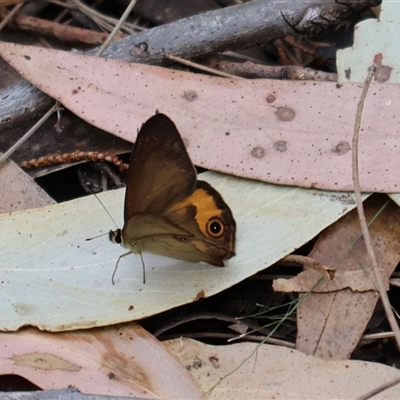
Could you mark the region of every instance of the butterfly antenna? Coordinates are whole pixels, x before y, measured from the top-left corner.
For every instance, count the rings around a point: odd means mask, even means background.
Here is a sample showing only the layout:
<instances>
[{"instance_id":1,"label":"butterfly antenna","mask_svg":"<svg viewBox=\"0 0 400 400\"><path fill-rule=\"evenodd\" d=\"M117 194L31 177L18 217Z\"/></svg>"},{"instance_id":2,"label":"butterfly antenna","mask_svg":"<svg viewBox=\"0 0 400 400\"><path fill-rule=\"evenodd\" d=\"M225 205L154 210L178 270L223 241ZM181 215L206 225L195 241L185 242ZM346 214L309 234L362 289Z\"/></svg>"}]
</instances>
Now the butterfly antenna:
<instances>
[{"instance_id":1,"label":"butterfly antenna","mask_svg":"<svg viewBox=\"0 0 400 400\"><path fill-rule=\"evenodd\" d=\"M109 235L108 231L107 233L101 234L90 238L86 238L86 241L90 241L91 240L96 239L103 236Z\"/></svg>"},{"instance_id":2,"label":"butterfly antenna","mask_svg":"<svg viewBox=\"0 0 400 400\"><path fill-rule=\"evenodd\" d=\"M147 283L146 282L145 269L145 265L144 261L141 250L139 253L141 258L143 270L143 284Z\"/></svg>"},{"instance_id":3,"label":"butterfly antenna","mask_svg":"<svg viewBox=\"0 0 400 400\"><path fill-rule=\"evenodd\" d=\"M115 221L107 209L99 198L95 193L94 195L95 197L102 206L113 222L116 228L118 229L118 227Z\"/></svg>"}]
</instances>

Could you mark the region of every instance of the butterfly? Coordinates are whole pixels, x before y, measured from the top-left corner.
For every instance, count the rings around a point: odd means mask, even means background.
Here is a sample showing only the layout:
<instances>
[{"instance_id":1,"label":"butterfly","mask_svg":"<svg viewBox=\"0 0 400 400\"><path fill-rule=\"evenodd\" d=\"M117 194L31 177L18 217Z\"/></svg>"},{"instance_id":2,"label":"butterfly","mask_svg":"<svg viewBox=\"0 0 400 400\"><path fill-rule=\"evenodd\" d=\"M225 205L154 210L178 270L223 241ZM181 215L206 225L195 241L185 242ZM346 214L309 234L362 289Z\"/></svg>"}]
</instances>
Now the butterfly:
<instances>
[{"instance_id":1,"label":"butterfly","mask_svg":"<svg viewBox=\"0 0 400 400\"><path fill-rule=\"evenodd\" d=\"M122 229L118 229L109 233L110 240L129 249L131 253L141 254L147 252L192 262L204 262L217 266L224 266L224 260L235 256L235 245L236 225L232 212L218 191L206 182L197 180L197 173L190 159L181 136L172 120L164 114L158 113L153 116L142 125L132 151L128 170L124 210L124 225Z\"/></svg>"}]
</instances>

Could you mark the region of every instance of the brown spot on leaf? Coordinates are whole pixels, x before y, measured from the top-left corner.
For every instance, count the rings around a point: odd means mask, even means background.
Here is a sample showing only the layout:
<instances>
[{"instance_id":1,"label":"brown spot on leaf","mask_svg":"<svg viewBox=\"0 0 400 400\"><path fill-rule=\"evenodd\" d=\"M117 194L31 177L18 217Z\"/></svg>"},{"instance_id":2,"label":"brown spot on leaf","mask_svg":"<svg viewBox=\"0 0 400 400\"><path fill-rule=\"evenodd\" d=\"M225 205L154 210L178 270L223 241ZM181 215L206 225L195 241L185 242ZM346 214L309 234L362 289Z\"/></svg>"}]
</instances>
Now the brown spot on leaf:
<instances>
[{"instance_id":1,"label":"brown spot on leaf","mask_svg":"<svg viewBox=\"0 0 400 400\"><path fill-rule=\"evenodd\" d=\"M21 302L17 302L13 304L15 313L21 316L26 316L35 314L37 311L37 307L34 306L30 304Z\"/></svg>"},{"instance_id":2,"label":"brown spot on leaf","mask_svg":"<svg viewBox=\"0 0 400 400\"><path fill-rule=\"evenodd\" d=\"M283 121L292 121L294 118L296 114L294 110L288 107L278 107L276 113L275 113L280 120Z\"/></svg>"},{"instance_id":3,"label":"brown spot on leaf","mask_svg":"<svg viewBox=\"0 0 400 400\"><path fill-rule=\"evenodd\" d=\"M343 155L347 153L351 148L348 142L344 141L340 141L331 151L336 154L339 155Z\"/></svg>"},{"instance_id":4,"label":"brown spot on leaf","mask_svg":"<svg viewBox=\"0 0 400 400\"><path fill-rule=\"evenodd\" d=\"M74 364L69 361L55 355L47 353L36 352L12 357L11 358L16 366L20 366L44 370L59 370L71 372L79 372L82 368L78 365Z\"/></svg>"},{"instance_id":5,"label":"brown spot on leaf","mask_svg":"<svg viewBox=\"0 0 400 400\"><path fill-rule=\"evenodd\" d=\"M273 103L276 99L276 97L275 96L271 94L272 95L268 95L266 99L268 103Z\"/></svg>"},{"instance_id":6,"label":"brown spot on leaf","mask_svg":"<svg viewBox=\"0 0 400 400\"><path fill-rule=\"evenodd\" d=\"M77 89L73 89L72 92L73 95L78 93L78 90Z\"/></svg>"},{"instance_id":7,"label":"brown spot on leaf","mask_svg":"<svg viewBox=\"0 0 400 400\"><path fill-rule=\"evenodd\" d=\"M287 142L282 140L280 140L275 142L274 142L273 146L275 150L276 150L283 153L287 151Z\"/></svg>"},{"instance_id":8,"label":"brown spot on leaf","mask_svg":"<svg viewBox=\"0 0 400 400\"><path fill-rule=\"evenodd\" d=\"M382 64L383 56L380 52L374 56L374 62L376 69L374 76L375 81L382 83L386 82L390 79L393 68Z\"/></svg>"},{"instance_id":9,"label":"brown spot on leaf","mask_svg":"<svg viewBox=\"0 0 400 400\"><path fill-rule=\"evenodd\" d=\"M210 363L212 364L215 369L216 367L216 369L220 367L219 361L218 357L214 356L210 356L209 359Z\"/></svg>"},{"instance_id":10,"label":"brown spot on leaf","mask_svg":"<svg viewBox=\"0 0 400 400\"><path fill-rule=\"evenodd\" d=\"M186 100L191 102L197 100L198 96L197 92L193 90L188 90L183 93L182 98L184 98Z\"/></svg>"},{"instance_id":11,"label":"brown spot on leaf","mask_svg":"<svg viewBox=\"0 0 400 400\"><path fill-rule=\"evenodd\" d=\"M264 148L260 147L256 146L258 147L254 147L251 151L251 155L256 158L263 158L265 156L266 152Z\"/></svg>"},{"instance_id":12,"label":"brown spot on leaf","mask_svg":"<svg viewBox=\"0 0 400 400\"><path fill-rule=\"evenodd\" d=\"M379 53L375 55L374 58L373 62L377 65L381 65L382 64L383 56L381 53Z\"/></svg>"},{"instance_id":13,"label":"brown spot on leaf","mask_svg":"<svg viewBox=\"0 0 400 400\"><path fill-rule=\"evenodd\" d=\"M202 366L202 360L196 355L193 360L192 365L193 368L196 369L200 369Z\"/></svg>"},{"instance_id":14,"label":"brown spot on leaf","mask_svg":"<svg viewBox=\"0 0 400 400\"><path fill-rule=\"evenodd\" d=\"M200 299L205 298L205 295L204 290L200 290L202 291L198 292L194 300L195 301L196 301Z\"/></svg>"}]
</instances>

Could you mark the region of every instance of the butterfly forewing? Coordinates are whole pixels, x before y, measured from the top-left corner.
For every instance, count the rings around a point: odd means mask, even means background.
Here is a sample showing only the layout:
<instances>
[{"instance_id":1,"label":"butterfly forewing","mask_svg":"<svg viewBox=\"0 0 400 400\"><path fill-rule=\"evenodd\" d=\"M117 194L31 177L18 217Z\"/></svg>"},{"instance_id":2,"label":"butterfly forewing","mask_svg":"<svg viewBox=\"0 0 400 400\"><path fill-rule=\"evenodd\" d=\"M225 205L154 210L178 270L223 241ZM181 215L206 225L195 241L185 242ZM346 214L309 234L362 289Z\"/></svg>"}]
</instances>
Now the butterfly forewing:
<instances>
[{"instance_id":1,"label":"butterfly forewing","mask_svg":"<svg viewBox=\"0 0 400 400\"><path fill-rule=\"evenodd\" d=\"M128 174L124 212L125 222L132 216L139 213L147 213L155 215L160 215L173 204L180 201L188 196L194 191L196 183L196 171L188 155L181 137L174 123L166 116L162 114L156 114L143 125L139 132L131 157Z\"/></svg>"}]
</instances>

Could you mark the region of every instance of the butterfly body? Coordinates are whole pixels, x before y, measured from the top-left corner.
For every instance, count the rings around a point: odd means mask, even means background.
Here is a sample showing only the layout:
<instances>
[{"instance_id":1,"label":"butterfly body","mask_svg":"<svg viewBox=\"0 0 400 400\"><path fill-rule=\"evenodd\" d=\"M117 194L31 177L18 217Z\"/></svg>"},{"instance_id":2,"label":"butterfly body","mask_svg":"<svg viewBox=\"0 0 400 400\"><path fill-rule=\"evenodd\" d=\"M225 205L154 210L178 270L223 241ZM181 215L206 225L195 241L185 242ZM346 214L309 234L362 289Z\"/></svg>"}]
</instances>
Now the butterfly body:
<instances>
[{"instance_id":1,"label":"butterfly body","mask_svg":"<svg viewBox=\"0 0 400 400\"><path fill-rule=\"evenodd\" d=\"M234 256L236 225L231 211L218 192L206 182L198 181L195 169L191 162L181 137L173 122L164 114L156 114L145 123L140 130L132 152L128 174L124 215L124 229L110 232L110 239L125 246L133 253L149 252L161 255L193 262L203 261L218 266L224 266L224 260Z\"/></svg>"}]
</instances>

